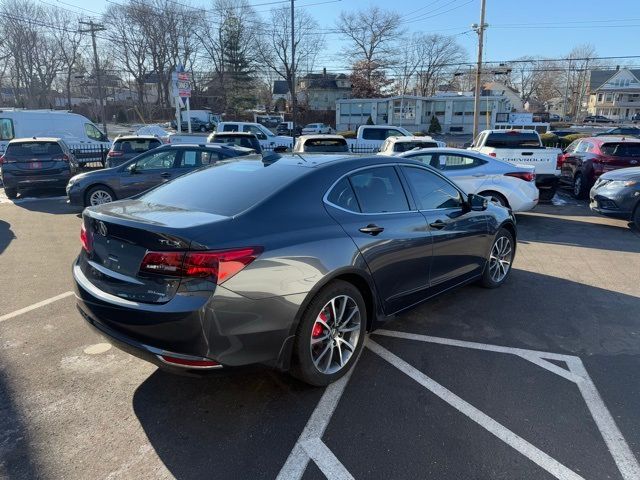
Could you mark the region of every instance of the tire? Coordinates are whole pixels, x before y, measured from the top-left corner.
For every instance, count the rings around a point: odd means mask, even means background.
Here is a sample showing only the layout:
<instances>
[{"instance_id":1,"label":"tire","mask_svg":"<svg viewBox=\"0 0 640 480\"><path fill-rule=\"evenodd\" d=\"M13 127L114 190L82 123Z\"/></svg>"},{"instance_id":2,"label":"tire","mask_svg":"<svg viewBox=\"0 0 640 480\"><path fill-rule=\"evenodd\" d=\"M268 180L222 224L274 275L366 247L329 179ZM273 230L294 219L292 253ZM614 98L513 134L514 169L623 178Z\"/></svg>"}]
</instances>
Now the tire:
<instances>
[{"instance_id":1,"label":"tire","mask_svg":"<svg viewBox=\"0 0 640 480\"><path fill-rule=\"evenodd\" d=\"M100 205L102 204L111 202L117 199L116 195L114 194L113 190L106 186L102 185L98 185L89 189L85 195L85 207ZM104 201L99 201L100 197Z\"/></svg>"},{"instance_id":2,"label":"tire","mask_svg":"<svg viewBox=\"0 0 640 480\"><path fill-rule=\"evenodd\" d=\"M552 188L539 189L539 201L542 202L551 202L551 201L555 195L556 191L556 187L552 187Z\"/></svg>"},{"instance_id":3,"label":"tire","mask_svg":"<svg viewBox=\"0 0 640 480\"><path fill-rule=\"evenodd\" d=\"M588 191L588 187L585 180L584 176L579 172L574 178L572 189L572 194L574 198L578 199L582 199L586 198Z\"/></svg>"},{"instance_id":4,"label":"tire","mask_svg":"<svg viewBox=\"0 0 640 480\"><path fill-rule=\"evenodd\" d=\"M488 198L492 201L499 204L504 207L509 207L509 204L506 198L501 194L497 192L493 191L486 191L478 194L479 195L484 196Z\"/></svg>"},{"instance_id":5,"label":"tire","mask_svg":"<svg viewBox=\"0 0 640 480\"><path fill-rule=\"evenodd\" d=\"M315 386L325 386L337 380L347 373L356 362L363 348L366 331L366 323L367 315L365 302L359 290L348 282L337 280L330 283L318 292L307 307L300 321L296 334L291 374L302 381ZM343 321L342 328L335 329L335 317L338 317L338 324Z\"/></svg>"},{"instance_id":6,"label":"tire","mask_svg":"<svg viewBox=\"0 0 640 480\"><path fill-rule=\"evenodd\" d=\"M18 190L15 188L5 188L5 195L6 195L8 199L16 199L18 194Z\"/></svg>"},{"instance_id":7,"label":"tire","mask_svg":"<svg viewBox=\"0 0 640 480\"><path fill-rule=\"evenodd\" d=\"M502 227L498 232L491 246L489 254L489 259L485 267L480 283L484 288L496 288L502 285L509 277L515 253L515 244L512 233Z\"/></svg>"}]
</instances>

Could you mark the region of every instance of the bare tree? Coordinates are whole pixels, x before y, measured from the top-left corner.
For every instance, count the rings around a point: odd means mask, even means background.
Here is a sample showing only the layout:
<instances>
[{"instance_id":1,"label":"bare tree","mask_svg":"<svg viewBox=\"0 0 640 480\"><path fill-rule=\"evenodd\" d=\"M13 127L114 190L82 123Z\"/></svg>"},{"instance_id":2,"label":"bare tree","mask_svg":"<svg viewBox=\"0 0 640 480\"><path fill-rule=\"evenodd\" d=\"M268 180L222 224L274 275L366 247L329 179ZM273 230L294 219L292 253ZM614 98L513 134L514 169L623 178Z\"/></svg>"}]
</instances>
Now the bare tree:
<instances>
[{"instance_id":1,"label":"bare tree","mask_svg":"<svg viewBox=\"0 0 640 480\"><path fill-rule=\"evenodd\" d=\"M384 70L392 65L397 49L397 42L402 33L401 28L401 17L398 13L383 10L378 7L374 7L352 12L342 12L336 25L338 32L345 36L349 44L344 53L353 60L353 64L357 63L360 74L370 83L379 70Z\"/></svg>"},{"instance_id":2,"label":"bare tree","mask_svg":"<svg viewBox=\"0 0 640 480\"><path fill-rule=\"evenodd\" d=\"M292 54L291 41L291 9L286 7L281 7L272 10L268 27L263 30L259 44L260 60L273 72L287 82L290 92L294 91L293 79L300 76L304 68L311 70L318 54L322 49L324 44L324 37L319 32L319 27L315 19L305 10L296 11L294 36L295 52L295 58ZM295 105L297 101L294 95L291 102Z\"/></svg>"},{"instance_id":3,"label":"bare tree","mask_svg":"<svg viewBox=\"0 0 640 480\"><path fill-rule=\"evenodd\" d=\"M454 37L447 36L436 34L422 34L417 36L414 40L416 44L417 56L422 60L417 69L417 91L420 96L430 96L434 94L439 84L446 78L450 78L453 72L460 70L458 64L466 61L467 57L467 52L456 42Z\"/></svg>"},{"instance_id":4,"label":"bare tree","mask_svg":"<svg viewBox=\"0 0 640 480\"><path fill-rule=\"evenodd\" d=\"M79 20L79 16L71 17L68 12L55 8L51 8L49 15L49 21L52 27L52 35L62 61L61 68L64 75L64 85L68 109L72 108L71 92L74 73L77 72L79 64L81 63L82 51L85 46L86 36L77 29L74 24Z\"/></svg>"}]
</instances>

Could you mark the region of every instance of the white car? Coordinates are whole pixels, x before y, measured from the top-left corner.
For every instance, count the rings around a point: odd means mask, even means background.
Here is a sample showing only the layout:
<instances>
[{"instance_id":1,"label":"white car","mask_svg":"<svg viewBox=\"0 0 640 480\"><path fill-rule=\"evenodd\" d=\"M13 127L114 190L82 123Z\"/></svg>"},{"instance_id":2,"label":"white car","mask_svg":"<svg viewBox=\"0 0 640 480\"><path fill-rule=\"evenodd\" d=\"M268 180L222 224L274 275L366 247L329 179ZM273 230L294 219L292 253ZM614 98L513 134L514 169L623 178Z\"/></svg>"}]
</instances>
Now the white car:
<instances>
[{"instance_id":1,"label":"white car","mask_svg":"<svg viewBox=\"0 0 640 480\"><path fill-rule=\"evenodd\" d=\"M452 148L428 148L403 153L397 156L419 161L441 171L468 193L478 194L489 198L493 201L510 208L515 212L521 212L531 210L537 205L539 198L539 191L535 183L536 177L534 167L530 166L518 166L474 151Z\"/></svg>"},{"instance_id":2,"label":"white car","mask_svg":"<svg viewBox=\"0 0 640 480\"><path fill-rule=\"evenodd\" d=\"M312 123L305 126L302 130L302 135L319 134L330 134L334 133L333 129L330 126L323 123Z\"/></svg>"},{"instance_id":3,"label":"white car","mask_svg":"<svg viewBox=\"0 0 640 480\"><path fill-rule=\"evenodd\" d=\"M429 136L391 136L386 139L377 154L396 156L404 152L417 149L440 147L444 147L446 146L445 142L436 140Z\"/></svg>"},{"instance_id":4,"label":"white car","mask_svg":"<svg viewBox=\"0 0 640 480\"><path fill-rule=\"evenodd\" d=\"M343 136L337 135L305 135L298 137L295 145L293 149L293 153L349 153L349 148L346 140Z\"/></svg>"}]
</instances>

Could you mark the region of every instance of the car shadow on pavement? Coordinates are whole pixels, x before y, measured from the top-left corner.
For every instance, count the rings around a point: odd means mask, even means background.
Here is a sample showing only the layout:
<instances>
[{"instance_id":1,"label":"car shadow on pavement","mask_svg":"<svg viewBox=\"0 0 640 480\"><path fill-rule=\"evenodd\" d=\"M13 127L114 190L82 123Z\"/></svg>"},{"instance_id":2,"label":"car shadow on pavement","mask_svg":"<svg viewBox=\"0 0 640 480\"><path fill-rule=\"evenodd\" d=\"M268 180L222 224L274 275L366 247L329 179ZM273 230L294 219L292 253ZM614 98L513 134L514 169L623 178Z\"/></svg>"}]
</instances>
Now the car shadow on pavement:
<instances>
[{"instance_id":1,"label":"car shadow on pavement","mask_svg":"<svg viewBox=\"0 0 640 480\"><path fill-rule=\"evenodd\" d=\"M14 201L14 206L30 211L57 215L62 214L76 214L81 212L82 208L69 205L66 199L61 196L53 197L29 197L31 196Z\"/></svg>"},{"instance_id":2,"label":"car shadow on pavement","mask_svg":"<svg viewBox=\"0 0 640 480\"><path fill-rule=\"evenodd\" d=\"M13 401L15 394L9 385L2 369L0 369L0 478L11 480L19 480L28 478L33 479L43 477L43 471L39 466L30 446L29 436L27 432L26 423L23 419L23 414Z\"/></svg>"},{"instance_id":3,"label":"car shadow on pavement","mask_svg":"<svg viewBox=\"0 0 640 480\"><path fill-rule=\"evenodd\" d=\"M0 220L0 253L1 255L11 242L16 238L15 235L11 229L11 225L6 221Z\"/></svg>"},{"instance_id":4,"label":"car shadow on pavement","mask_svg":"<svg viewBox=\"0 0 640 480\"><path fill-rule=\"evenodd\" d=\"M156 370L134 393L133 408L151 444L166 467L176 479L229 478L272 479L276 477L322 394L323 389L309 387L284 374L262 368L260 371L215 374L201 378L179 376Z\"/></svg>"},{"instance_id":5,"label":"car shadow on pavement","mask_svg":"<svg viewBox=\"0 0 640 480\"><path fill-rule=\"evenodd\" d=\"M531 215L519 215L518 220L518 242L534 242L581 247L613 251L640 253L640 244L636 230L629 228L628 222L616 220L612 223L599 223L587 220L583 221L562 217Z\"/></svg>"}]
</instances>

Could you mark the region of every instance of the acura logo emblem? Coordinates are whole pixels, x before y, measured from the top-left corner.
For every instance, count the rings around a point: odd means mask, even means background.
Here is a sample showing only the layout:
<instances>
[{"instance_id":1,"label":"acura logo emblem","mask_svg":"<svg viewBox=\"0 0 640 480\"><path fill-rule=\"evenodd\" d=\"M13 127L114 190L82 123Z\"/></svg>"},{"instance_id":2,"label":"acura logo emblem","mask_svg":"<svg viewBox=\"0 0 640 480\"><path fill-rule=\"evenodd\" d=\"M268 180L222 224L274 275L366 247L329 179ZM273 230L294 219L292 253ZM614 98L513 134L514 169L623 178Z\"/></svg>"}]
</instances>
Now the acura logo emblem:
<instances>
[{"instance_id":1,"label":"acura logo emblem","mask_svg":"<svg viewBox=\"0 0 640 480\"><path fill-rule=\"evenodd\" d=\"M630 160L630 163L632 164L636 164L639 162L636 160Z\"/></svg>"},{"instance_id":2,"label":"acura logo emblem","mask_svg":"<svg viewBox=\"0 0 640 480\"><path fill-rule=\"evenodd\" d=\"M100 221L98 221L96 227L97 232L101 235L106 237L108 232L107 227L104 222Z\"/></svg>"}]
</instances>

